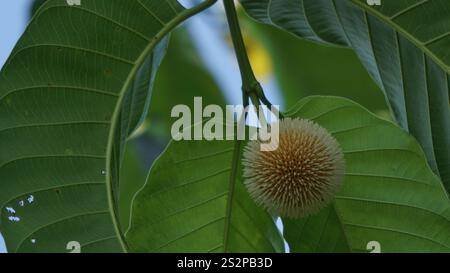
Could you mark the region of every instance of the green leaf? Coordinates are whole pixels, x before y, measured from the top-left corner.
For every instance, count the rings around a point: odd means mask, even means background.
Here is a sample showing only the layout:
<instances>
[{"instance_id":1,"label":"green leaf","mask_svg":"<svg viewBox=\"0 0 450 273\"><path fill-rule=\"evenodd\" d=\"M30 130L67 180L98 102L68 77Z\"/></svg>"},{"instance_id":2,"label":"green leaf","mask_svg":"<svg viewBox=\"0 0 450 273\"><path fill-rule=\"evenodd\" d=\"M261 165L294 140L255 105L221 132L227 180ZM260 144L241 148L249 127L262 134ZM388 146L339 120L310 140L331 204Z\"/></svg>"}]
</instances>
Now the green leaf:
<instances>
[{"instance_id":1,"label":"green leaf","mask_svg":"<svg viewBox=\"0 0 450 273\"><path fill-rule=\"evenodd\" d=\"M440 175L448 191L450 192L450 114L449 106L450 35L450 19L448 15L450 4L449 0L436 0L432 1L412 0L401 1L391 0L383 0L381 6L369 6L365 0L240 0L244 7L250 15L261 22L273 25L288 31L296 36L322 43L353 48L377 84L384 90L395 118L399 125L416 137L421 145L434 172Z\"/></svg>"},{"instance_id":2,"label":"green leaf","mask_svg":"<svg viewBox=\"0 0 450 273\"><path fill-rule=\"evenodd\" d=\"M83 0L81 6L69 6L65 0L48 0L37 12L0 73L0 151L0 228L10 252L65 252L68 241L79 241L83 252L122 252L120 228L118 224L118 186L119 168L125 136L135 128L147 107L151 82L161 57L160 52L154 50L172 29L189 17L206 8L216 1L207 0L187 11L176 0ZM26 197L34 196L34 203L27 203ZM13 208L16 212L13 216L6 208ZM19 222L11 221L8 217L18 217Z\"/></svg>"},{"instance_id":3,"label":"green leaf","mask_svg":"<svg viewBox=\"0 0 450 273\"><path fill-rule=\"evenodd\" d=\"M146 117L149 109L152 90L156 75L155 71L157 71L159 66L161 63L167 48L169 39L166 37L156 46L153 52L140 68L137 73L133 82L130 86L124 97L122 112L122 118L121 123L128 125L123 130L125 139L131 134L142 124Z\"/></svg>"},{"instance_id":4,"label":"green leaf","mask_svg":"<svg viewBox=\"0 0 450 273\"><path fill-rule=\"evenodd\" d=\"M155 163L152 168L145 187L138 194L133 204L131 227L127 234L127 240L131 250L138 252L284 252L284 247L282 238L271 216L256 206L248 194L241 180L241 163L239 157L241 150L241 142L223 141L183 141L170 143L167 149Z\"/></svg>"},{"instance_id":5,"label":"green leaf","mask_svg":"<svg viewBox=\"0 0 450 273\"><path fill-rule=\"evenodd\" d=\"M146 179L146 172L144 169L144 165L139 156L138 149L139 147L137 141L131 141L127 143L126 151L124 155L124 159L122 163L120 175L120 185L119 208L120 222L123 230L127 230L129 225L130 211L133 197L136 193L143 185Z\"/></svg>"},{"instance_id":6,"label":"green leaf","mask_svg":"<svg viewBox=\"0 0 450 273\"><path fill-rule=\"evenodd\" d=\"M371 241L378 241L381 245L381 252L450 252L450 201L439 179L431 170L427 164L423 151L414 138L393 124L378 118L357 104L345 99L332 97L310 97L303 100L286 115L290 116L311 119L327 129L339 142L344 152L346 163L346 169L343 187L336 197L334 203L316 215L297 220L284 219L284 234L293 252L329 252L366 251L367 244Z\"/></svg>"},{"instance_id":7,"label":"green leaf","mask_svg":"<svg viewBox=\"0 0 450 273\"><path fill-rule=\"evenodd\" d=\"M193 96L202 97L204 105L214 104L225 105L225 101L220 90L199 60L198 53L192 43L191 38L184 27L179 27L171 33L170 44L163 62L158 70L158 75L155 80L149 113L145 122L127 143L126 154L122 164L120 190L120 215L123 231L128 229L132 199L138 190L144 185L150 164L163 150L171 138L170 133L172 123L171 110L175 105L182 104L193 107ZM137 162L140 160L145 162Z\"/></svg>"}]
</instances>

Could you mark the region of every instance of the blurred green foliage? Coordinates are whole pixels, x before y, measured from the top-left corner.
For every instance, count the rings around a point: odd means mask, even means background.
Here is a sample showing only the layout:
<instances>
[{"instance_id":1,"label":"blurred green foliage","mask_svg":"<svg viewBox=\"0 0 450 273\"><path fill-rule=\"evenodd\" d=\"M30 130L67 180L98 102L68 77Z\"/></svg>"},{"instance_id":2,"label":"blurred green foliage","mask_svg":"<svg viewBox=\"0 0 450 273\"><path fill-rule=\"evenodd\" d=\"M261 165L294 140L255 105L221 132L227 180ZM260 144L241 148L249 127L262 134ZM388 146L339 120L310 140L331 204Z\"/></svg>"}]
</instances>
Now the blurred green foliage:
<instances>
[{"instance_id":1,"label":"blurred green foliage","mask_svg":"<svg viewBox=\"0 0 450 273\"><path fill-rule=\"evenodd\" d=\"M288 33L270 26L259 24L244 15L242 15L244 29L265 47L272 60L274 72L278 81L288 109L296 103L301 98L312 95L329 95L346 97L360 104L373 111L387 110L387 106L382 91L373 81L352 50L344 48L329 47L308 41L299 39Z\"/></svg>"},{"instance_id":2,"label":"blurred green foliage","mask_svg":"<svg viewBox=\"0 0 450 273\"><path fill-rule=\"evenodd\" d=\"M166 56L160 68L156 79L148 118L151 125L150 130L154 132L157 130L167 137L170 137L170 130L171 124L178 118L171 118L171 111L174 106L180 104L184 104L193 109L194 97L202 97L204 105L211 104L225 105L225 99L220 90L200 59L197 51L194 47L187 31L183 28L178 28L172 35Z\"/></svg>"}]
</instances>

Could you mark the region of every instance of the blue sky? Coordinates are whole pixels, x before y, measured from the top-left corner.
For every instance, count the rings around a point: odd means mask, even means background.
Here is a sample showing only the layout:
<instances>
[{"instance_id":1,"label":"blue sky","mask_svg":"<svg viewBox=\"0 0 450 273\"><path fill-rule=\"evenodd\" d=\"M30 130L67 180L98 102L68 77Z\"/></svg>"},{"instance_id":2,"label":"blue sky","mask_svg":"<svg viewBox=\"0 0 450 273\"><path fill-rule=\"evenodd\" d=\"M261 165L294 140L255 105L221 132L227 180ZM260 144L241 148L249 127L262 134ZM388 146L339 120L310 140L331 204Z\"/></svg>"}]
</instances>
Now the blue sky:
<instances>
[{"instance_id":1,"label":"blue sky","mask_svg":"<svg viewBox=\"0 0 450 273\"><path fill-rule=\"evenodd\" d=\"M0 2L0 67L2 67L26 25L30 5L33 0L4 0ZM0 235L0 254L6 251L3 240Z\"/></svg>"},{"instance_id":2,"label":"blue sky","mask_svg":"<svg viewBox=\"0 0 450 273\"><path fill-rule=\"evenodd\" d=\"M32 0L2 0L0 3L0 66L2 67L26 25L28 18L29 10Z\"/></svg>"}]
</instances>

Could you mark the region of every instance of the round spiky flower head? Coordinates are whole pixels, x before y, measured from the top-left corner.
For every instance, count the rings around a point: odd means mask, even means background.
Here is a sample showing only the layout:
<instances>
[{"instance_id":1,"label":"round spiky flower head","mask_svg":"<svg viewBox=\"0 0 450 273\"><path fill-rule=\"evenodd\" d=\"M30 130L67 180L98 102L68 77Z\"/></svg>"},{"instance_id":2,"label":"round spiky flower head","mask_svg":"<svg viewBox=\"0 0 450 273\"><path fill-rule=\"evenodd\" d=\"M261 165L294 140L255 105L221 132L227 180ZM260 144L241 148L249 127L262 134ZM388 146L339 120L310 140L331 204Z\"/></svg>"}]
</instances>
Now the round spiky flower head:
<instances>
[{"instance_id":1,"label":"round spiky flower head","mask_svg":"<svg viewBox=\"0 0 450 273\"><path fill-rule=\"evenodd\" d=\"M341 149L337 141L327 130L310 120L285 118L279 122L279 131L278 148L272 151L264 151L260 150L261 142L257 141L250 141L245 148L243 158L245 184L250 194L257 204L262 206L270 212L276 215L295 218L305 216L318 211L332 201L342 182L344 173L344 157Z\"/></svg>"}]
</instances>

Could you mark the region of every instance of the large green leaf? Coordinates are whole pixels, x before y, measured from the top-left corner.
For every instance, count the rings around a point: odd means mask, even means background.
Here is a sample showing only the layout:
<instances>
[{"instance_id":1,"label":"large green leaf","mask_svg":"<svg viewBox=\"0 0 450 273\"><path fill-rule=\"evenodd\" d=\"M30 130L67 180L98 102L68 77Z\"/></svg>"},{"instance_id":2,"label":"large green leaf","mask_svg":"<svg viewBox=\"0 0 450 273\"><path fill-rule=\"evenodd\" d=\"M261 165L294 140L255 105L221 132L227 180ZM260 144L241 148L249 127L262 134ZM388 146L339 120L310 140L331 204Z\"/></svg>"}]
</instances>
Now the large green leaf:
<instances>
[{"instance_id":1,"label":"large green leaf","mask_svg":"<svg viewBox=\"0 0 450 273\"><path fill-rule=\"evenodd\" d=\"M83 0L81 6L69 6L65 0L48 0L39 10L15 48L0 74L0 204L1 211L0 224L9 252L65 252L68 241L79 241L83 252L121 251L121 234L118 222L118 176L124 139L137 125L147 106L151 80L160 61L164 46L160 41L175 27L184 20L214 3L208 0L187 11L176 0ZM35 199L31 204L25 201L30 195Z\"/></svg>"},{"instance_id":2,"label":"large green leaf","mask_svg":"<svg viewBox=\"0 0 450 273\"><path fill-rule=\"evenodd\" d=\"M303 100L286 115L297 117L312 119L331 132L340 144L345 154L346 168L343 188L338 194L334 203L316 215L298 220L283 219L285 226L284 234L293 252L329 252L366 251L367 244L371 241L379 241L382 252L450 252L450 201L439 179L428 166L422 149L415 139L393 124L379 119L360 106L346 99L330 97L310 97Z\"/></svg>"},{"instance_id":3,"label":"large green leaf","mask_svg":"<svg viewBox=\"0 0 450 273\"><path fill-rule=\"evenodd\" d=\"M396 120L400 126L415 136L423 148L432 169L440 175L448 191L450 191L450 112L449 107L450 23L450 2L446 0L425 1L421 0L383 0L381 6L369 6L365 0L240 0L250 15L260 21L286 30L300 37L323 43L353 48L377 84L384 90Z\"/></svg>"},{"instance_id":4,"label":"large green leaf","mask_svg":"<svg viewBox=\"0 0 450 273\"><path fill-rule=\"evenodd\" d=\"M166 150L153 166L145 186L137 195L133 204L131 227L127 234L127 239L130 243L130 249L137 252L284 252L283 241L272 217L254 204L247 192L241 180L241 164L239 159L241 142L223 141L182 141L180 142L171 142Z\"/></svg>"}]
</instances>

